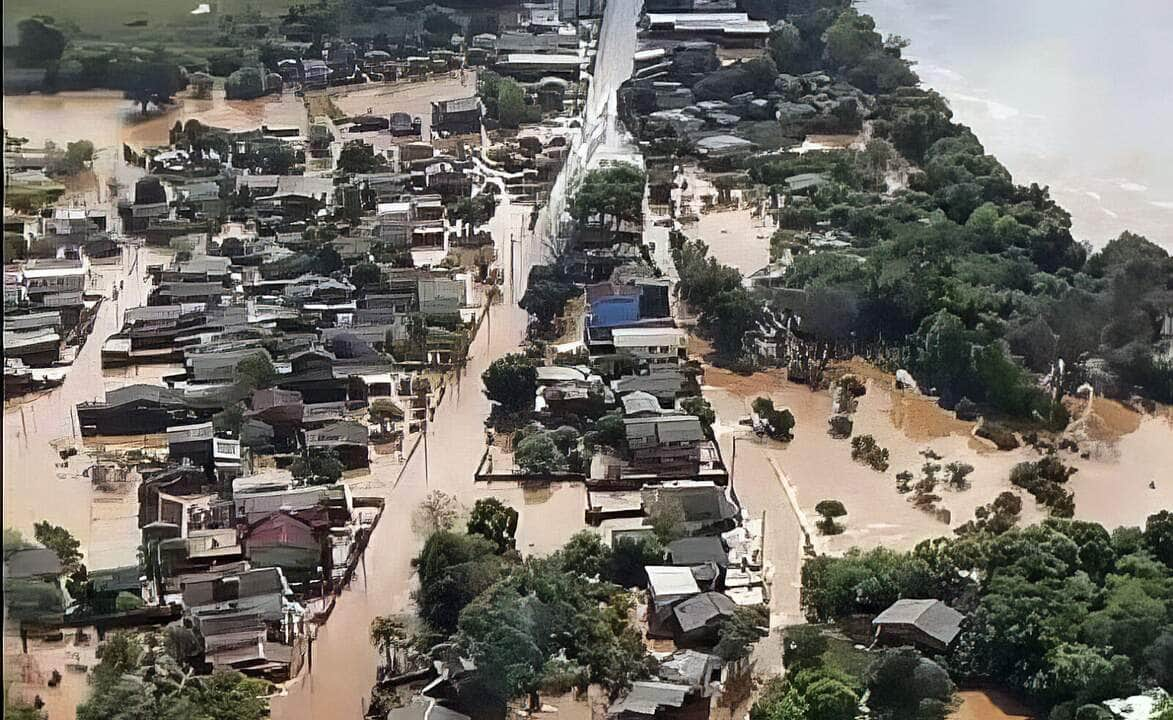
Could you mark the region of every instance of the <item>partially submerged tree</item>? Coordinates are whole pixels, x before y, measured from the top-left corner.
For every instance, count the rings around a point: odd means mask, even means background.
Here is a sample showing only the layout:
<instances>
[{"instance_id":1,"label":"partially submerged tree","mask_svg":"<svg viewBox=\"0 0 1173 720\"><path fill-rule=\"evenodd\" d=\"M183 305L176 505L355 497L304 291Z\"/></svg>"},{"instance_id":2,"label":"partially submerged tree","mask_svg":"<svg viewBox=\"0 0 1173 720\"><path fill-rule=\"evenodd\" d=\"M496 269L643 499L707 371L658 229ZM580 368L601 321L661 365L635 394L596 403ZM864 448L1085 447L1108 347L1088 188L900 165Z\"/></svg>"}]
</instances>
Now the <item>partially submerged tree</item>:
<instances>
[{"instance_id":1,"label":"partially submerged tree","mask_svg":"<svg viewBox=\"0 0 1173 720\"><path fill-rule=\"evenodd\" d=\"M823 500L816 505L815 510L822 518L818 524L820 531L828 535L840 534L844 529L835 522L836 519L847 515L847 512L842 502L837 500Z\"/></svg>"},{"instance_id":2,"label":"partially submerged tree","mask_svg":"<svg viewBox=\"0 0 1173 720\"><path fill-rule=\"evenodd\" d=\"M537 388L537 371L532 361L523 354L515 353L506 355L492 362L482 375L486 396L492 401L500 404L506 412L516 412L532 410Z\"/></svg>"},{"instance_id":3,"label":"partially submerged tree","mask_svg":"<svg viewBox=\"0 0 1173 720\"><path fill-rule=\"evenodd\" d=\"M564 471L568 468L566 455L561 451L549 433L541 432L526 436L515 448L514 459L517 466L526 474L545 475Z\"/></svg>"},{"instance_id":4,"label":"partially submerged tree","mask_svg":"<svg viewBox=\"0 0 1173 720\"><path fill-rule=\"evenodd\" d=\"M499 555L515 547L515 538L519 515L515 509L506 505L495 497L477 499L468 522L468 533L482 536L495 544Z\"/></svg>"},{"instance_id":5,"label":"partially submerged tree","mask_svg":"<svg viewBox=\"0 0 1173 720\"><path fill-rule=\"evenodd\" d=\"M586 223L597 216L609 229L617 232L621 222L638 222L642 216L642 206L646 181L646 174L633 164L620 162L609 167L588 171L571 202L571 212L579 222Z\"/></svg>"}]
</instances>

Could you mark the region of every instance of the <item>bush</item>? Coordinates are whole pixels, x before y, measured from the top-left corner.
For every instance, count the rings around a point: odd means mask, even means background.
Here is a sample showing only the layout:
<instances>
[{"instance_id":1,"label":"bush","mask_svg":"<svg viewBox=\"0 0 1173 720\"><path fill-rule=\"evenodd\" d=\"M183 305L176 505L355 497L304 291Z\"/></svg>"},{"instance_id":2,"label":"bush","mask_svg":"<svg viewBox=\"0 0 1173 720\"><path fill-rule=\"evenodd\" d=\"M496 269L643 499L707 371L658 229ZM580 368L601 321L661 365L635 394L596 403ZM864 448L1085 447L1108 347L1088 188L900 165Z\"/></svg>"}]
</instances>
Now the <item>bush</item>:
<instances>
[{"instance_id":1,"label":"bush","mask_svg":"<svg viewBox=\"0 0 1173 720\"><path fill-rule=\"evenodd\" d=\"M264 75L262 71L255 67L245 67L237 70L227 77L225 84L225 97L230 100L245 100L257 98L265 94Z\"/></svg>"},{"instance_id":2,"label":"bush","mask_svg":"<svg viewBox=\"0 0 1173 720\"><path fill-rule=\"evenodd\" d=\"M872 435L858 435L851 440L852 450L851 455L853 460L867 465L873 469L880 472L886 471L889 466L889 449L879 447Z\"/></svg>"}]
</instances>

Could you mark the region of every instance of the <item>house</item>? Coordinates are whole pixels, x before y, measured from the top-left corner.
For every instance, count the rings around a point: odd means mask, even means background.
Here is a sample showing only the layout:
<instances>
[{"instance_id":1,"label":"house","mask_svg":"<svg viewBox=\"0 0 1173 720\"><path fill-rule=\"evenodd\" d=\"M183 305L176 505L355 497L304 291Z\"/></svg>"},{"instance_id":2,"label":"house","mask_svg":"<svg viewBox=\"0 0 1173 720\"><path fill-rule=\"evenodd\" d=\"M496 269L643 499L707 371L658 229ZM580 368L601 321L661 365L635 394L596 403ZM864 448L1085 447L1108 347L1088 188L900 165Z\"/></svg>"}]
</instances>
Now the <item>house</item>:
<instances>
[{"instance_id":1,"label":"house","mask_svg":"<svg viewBox=\"0 0 1173 720\"><path fill-rule=\"evenodd\" d=\"M48 367L59 360L62 338L58 330L52 327L48 327L21 332L16 332L5 329L3 333L4 357L18 359L29 367Z\"/></svg>"},{"instance_id":2,"label":"house","mask_svg":"<svg viewBox=\"0 0 1173 720\"><path fill-rule=\"evenodd\" d=\"M669 414L658 414L647 417L625 417L624 422L625 435L633 469L664 477L696 475L699 469L700 445L705 438L699 419L692 415ZM651 403L641 403L640 407L651 410Z\"/></svg>"},{"instance_id":3,"label":"house","mask_svg":"<svg viewBox=\"0 0 1173 720\"><path fill-rule=\"evenodd\" d=\"M118 596L124 592L138 597L142 596L142 572L139 566L137 564L110 568L87 570L87 580L93 593L89 600L90 604L96 614L112 613L117 610L116 604Z\"/></svg>"},{"instance_id":4,"label":"house","mask_svg":"<svg viewBox=\"0 0 1173 720\"><path fill-rule=\"evenodd\" d=\"M704 697L708 697L719 691L714 688L722 680L724 661L718 656L689 649L677 651L661 662L656 671L656 676L661 680L668 683L687 686Z\"/></svg>"},{"instance_id":5,"label":"house","mask_svg":"<svg viewBox=\"0 0 1173 720\"><path fill-rule=\"evenodd\" d=\"M329 486L318 485L281 490L257 490L233 493L233 512L238 523L252 523L275 512L286 510L292 512L304 511L320 505L330 507L341 516L349 517L353 510L353 500L348 486L343 484Z\"/></svg>"},{"instance_id":6,"label":"house","mask_svg":"<svg viewBox=\"0 0 1173 720\"><path fill-rule=\"evenodd\" d=\"M687 535L698 534L712 530L724 531L736 526L741 511L732 498L727 487L721 487L710 481L666 481L654 486L648 486L641 489L642 504L647 515L654 515L667 507L679 507L684 515L683 527Z\"/></svg>"},{"instance_id":7,"label":"house","mask_svg":"<svg viewBox=\"0 0 1173 720\"><path fill-rule=\"evenodd\" d=\"M649 635L665 636L662 632L665 625L671 618L672 606L681 601L699 594L701 590L691 570L687 567L665 566L648 566L644 568L648 578ZM671 636L670 631L666 636Z\"/></svg>"},{"instance_id":8,"label":"house","mask_svg":"<svg viewBox=\"0 0 1173 720\"><path fill-rule=\"evenodd\" d=\"M299 584L321 579L330 572L331 558L326 540L331 525L328 510L320 505L299 511L280 510L260 518L242 528L240 532L244 555L254 566L265 567L272 566L279 567L290 583Z\"/></svg>"},{"instance_id":9,"label":"house","mask_svg":"<svg viewBox=\"0 0 1173 720\"><path fill-rule=\"evenodd\" d=\"M500 74L528 80L537 80L547 76L556 76L577 79L581 70L583 59L576 53L543 54L533 53L511 53L500 56L493 69Z\"/></svg>"},{"instance_id":10,"label":"house","mask_svg":"<svg viewBox=\"0 0 1173 720\"><path fill-rule=\"evenodd\" d=\"M682 710L685 706L691 692L690 686L662 682L644 681L636 681L622 698L613 703L607 710L607 717L611 720L646 720L670 718L677 714L683 715Z\"/></svg>"},{"instance_id":11,"label":"house","mask_svg":"<svg viewBox=\"0 0 1173 720\"><path fill-rule=\"evenodd\" d=\"M153 385L138 384L108 390L104 401L84 402L77 405L78 422L83 436L149 434L163 432L180 421L202 419L201 415L211 416L211 411L200 411L190 408L180 393L168 388Z\"/></svg>"},{"instance_id":12,"label":"house","mask_svg":"<svg viewBox=\"0 0 1173 720\"><path fill-rule=\"evenodd\" d=\"M615 352L632 354L641 364L646 364L653 373L661 369L676 369L687 356L687 337L683 331L677 328L616 328L611 331Z\"/></svg>"},{"instance_id":13,"label":"house","mask_svg":"<svg viewBox=\"0 0 1173 720\"><path fill-rule=\"evenodd\" d=\"M588 327L618 327L637 322L640 318L640 304L641 290L637 286L616 284L609 281L587 286L586 290L589 307L587 321Z\"/></svg>"},{"instance_id":14,"label":"house","mask_svg":"<svg viewBox=\"0 0 1173 720\"><path fill-rule=\"evenodd\" d=\"M251 676L260 676L275 682L287 679L293 655L293 649L290 645L270 641L268 626L259 612L228 608L220 610L207 610L191 613L192 628L202 640L204 652L204 661L215 669L223 668L235 670Z\"/></svg>"},{"instance_id":15,"label":"house","mask_svg":"<svg viewBox=\"0 0 1173 720\"><path fill-rule=\"evenodd\" d=\"M704 592L676 603L672 609L672 631L677 644L711 644L716 642L718 629L722 622L731 616L737 606L730 598L719 592Z\"/></svg>"},{"instance_id":16,"label":"house","mask_svg":"<svg viewBox=\"0 0 1173 720\"><path fill-rule=\"evenodd\" d=\"M649 12L646 16L646 29L649 36L690 40L707 39L729 47L761 47L769 36L770 28L768 21L750 19L746 13L732 12L719 13L712 12L657 13Z\"/></svg>"},{"instance_id":17,"label":"house","mask_svg":"<svg viewBox=\"0 0 1173 720\"><path fill-rule=\"evenodd\" d=\"M187 458L195 465L205 465L212 461L213 449L213 424L211 421L197 424L178 426L173 426L166 428L170 460L177 461Z\"/></svg>"},{"instance_id":18,"label":"house","mask_svg":"<svg viewBox=\"0 0 1173 720\"><path fill-rule=\"evenodd\" d=\"M656 398L662 408L670 409L674 407L676 399L692 394L689 388L690 380L683 372L672 370L662 370L653 374L647 375L633 375L625 376L613 381L611 385L613 392L620 397L637 392L646 393Z\"/></svg>"},{"instance_id":19,"label":"house","mask_svg":"<svg viewBox=\"0 0 1173 720\"><path fill-rule=\"evenodd\" d=\"M182 601L185 608L194 616L214 610L233 610L255 612L263 622L279 624L286 620L286 598L292 594L281 570L275 567L264 567L223 576L196 580L182 584Z\"/></svg>"},{"instance_id":20,"label":"house","mask_svg":"<svg viewBox=\"0 0 1173 720\"><path fill-rule=\"evenodd\" d=\"M481 120L484 108L478 95L450 100L433 101L431 105L432 111L431 127L434 132L453 134L479 133L481 128Z\"/></svg>"},{"instance_id":21,"label":"house","mask_svg":"<svg viewBox=\"0 0 1173 720\"><path fill-rule=\"evenodd\" d=\"M306 431L306 447L311 450L319 449L335 451L346 470L369 466L368 446L369 442L369 432L366 426L361 423L353 421L339 421L315 430Z\"/></svg>"},{"instance_id":22,"label":"house","mask_svg":"<svg viewBox=\"0 0 1173 720\"><path fill-rule=\"evenodd\" d=\"M911 644L928 651L946 652L960 632L965 616L939 600L927 599L900 599L874 618L872 624L877 642L900 644Z\"/></svg>"},{"instance_id":23,"label":"house","mask_svg":"<svg viewBox=\"0 0 1173 720\"><path fill-rule=\"evenodd\" d=\"M681 538L669 543L665 551L665 562L670 565L691 567L705 564L711 562L723 569L729 566L728 552L719 536L698 536Z\"/></svg>"},{"instance_id":24,"label":"house","mask_svg":"<svg viewBox=\"0 0 1173 720\"><path fill-rule=\"evenodd\" d=\"M304 87L309 88L324 88L328 83L330 72L330 68L323 60L315 59L303 59L301 62L301 80Z\"/></svg>"},{"instance_id":25,"label":"house","mask_svg":"<svg viewBox=\"0 0 1173 720\"><path fill-rule=\"evenodd\" d=\"M89 270L88 262L83 259L33 259L28 261L22 269L26 295L30 304L35 306L56 307L71 305L81 305Z\"/></svg>"}]
</instances>

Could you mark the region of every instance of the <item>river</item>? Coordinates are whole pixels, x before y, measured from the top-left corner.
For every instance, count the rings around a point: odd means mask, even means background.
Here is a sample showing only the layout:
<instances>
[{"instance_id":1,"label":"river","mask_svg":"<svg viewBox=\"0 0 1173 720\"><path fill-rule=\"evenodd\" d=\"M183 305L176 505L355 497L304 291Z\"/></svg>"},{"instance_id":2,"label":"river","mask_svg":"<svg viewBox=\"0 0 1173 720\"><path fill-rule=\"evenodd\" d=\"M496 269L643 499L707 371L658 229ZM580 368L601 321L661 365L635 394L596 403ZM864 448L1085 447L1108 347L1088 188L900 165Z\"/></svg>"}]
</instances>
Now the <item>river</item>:
<instances>
[{"instance_id":1,"label":"river","mask_svg":"<svg viewBox=\"0 0 1173 720\"><path fill-rule=\"evenodd\" d=\"M988 150L1005 164L1017 182L1049 185L1056 200L1072 214L1074 237L1098 247L1128 228L1173 251L1173 167L1168 130L1173 121L1173 4L1166 0L1086 1L1049 0L862 0L861 9L874 15L879 31L898 34L912 41L904 54L913 60L923 82L948 98L957 120L970 126Z\"/></svg>"}]
</instances>

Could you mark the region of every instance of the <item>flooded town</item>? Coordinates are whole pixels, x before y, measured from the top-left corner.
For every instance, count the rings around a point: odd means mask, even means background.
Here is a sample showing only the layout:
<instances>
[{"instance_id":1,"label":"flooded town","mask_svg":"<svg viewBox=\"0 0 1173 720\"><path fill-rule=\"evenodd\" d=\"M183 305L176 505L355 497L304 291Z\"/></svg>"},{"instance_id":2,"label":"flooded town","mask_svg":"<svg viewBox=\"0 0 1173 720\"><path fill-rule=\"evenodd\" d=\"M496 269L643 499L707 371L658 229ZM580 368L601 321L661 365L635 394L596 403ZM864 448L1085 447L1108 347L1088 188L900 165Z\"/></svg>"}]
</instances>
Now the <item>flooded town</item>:
<instances>
[{"instance_id":1,"label":"flooded town","mask_svg":"<svg viewBox=\"0 0 1173 720\"><path fill-rule=\"evenodd\" d=\"M1084 237L1047 177L1013 177L910 59L917 39L889 35L853 0L355 0L36 4L4 4L4 716L32 720L406 719L415 720L1173 720L1173 260L1168 237Z\"/></svg>"}]
</instances>

